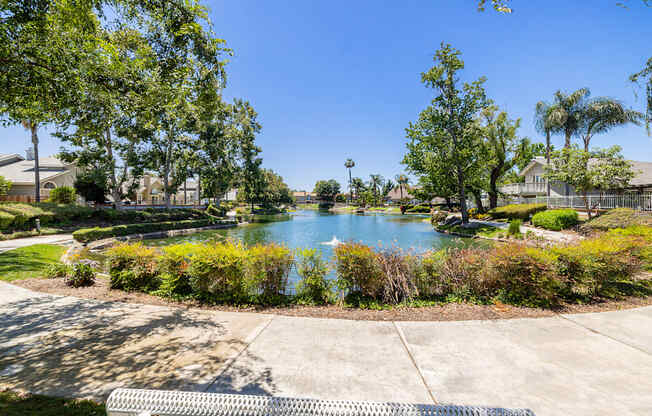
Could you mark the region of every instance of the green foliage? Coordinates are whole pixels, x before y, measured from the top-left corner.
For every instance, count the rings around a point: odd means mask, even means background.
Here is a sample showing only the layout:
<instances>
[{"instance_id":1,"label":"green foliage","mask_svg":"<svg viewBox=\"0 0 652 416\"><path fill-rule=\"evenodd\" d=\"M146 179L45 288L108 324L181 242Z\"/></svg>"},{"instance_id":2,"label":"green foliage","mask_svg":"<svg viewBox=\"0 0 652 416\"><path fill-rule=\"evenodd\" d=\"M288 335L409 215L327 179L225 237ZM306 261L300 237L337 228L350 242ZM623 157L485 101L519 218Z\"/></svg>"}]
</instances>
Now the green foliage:
<instances>
[{"instance_id":1,"label":"green foliage","mask_svg":"<svg viewBox=\"0 0 652 416\"><path fill-rule=\"evenodd\" d=\"M382 287L382 272L376 260L376 254L373 248L360 243L348 242L339 245L335 247L334 252L336 263L337 285L340 290L347 291L358 291L364 296L375 298L378 296Z\"/></svg>"},{"instance_id":2,"label":"green foliage","mask_svg":"<svg viewBox=\"0 0 652 416\"><path fill-rule=\"evenodd\" d=\"M110 276L110 287L113 289L121 289L129 291L134 290L143 290L145 291L157 289L160 283L156 265L156 253L154 249L143 246L141 243L129 244L119 244L107 250L107 264Z\"/></svg>"},{"instance_id":3,"label":"green foliage","mask_svg":"<svg viewBox=\"0 0 652 416\"><path fill-rule=\"evenodd\" d=\"M258 244L248 248L247 255L248 256L245 285L250 295L261 295L263 300L269 300L279 296L284 295L288 284L288 278L290 270L294 262L292 251L285 246L274 243Z\"/></svg>"},{"instance_id":4,"label":"green foliage","mask_svg":"<svg viewBox=\"0 0 652 416\"><path fill-rule=\"evenodd\" d=\"M70 274L72 269L69 265L62 263L55 263L46 268L44 273L45 277L50 278L63 278Z\"/></svg>"},{"instance_id":5,"label":"green foliage","mask_svg":"<svg viewBox=\"0 0 652 416\"><path fill-rule=\"evenodd\" d=\"M85 243L107 238L124 236L134 234L142 234L154 232L204 227L217 224L235 224L235 220L220 220L202 219L200 220L190 220L161 222L121 225L101 228L97 227L77 230L73 234L73 238L77 241Z\"/></svg>"},{"instance_id":6,"label":"green foliage","mask_svg":"<svg viewBox=\"0 0 652 416\"><path fill-rule=\"evenodd\" d=\"M581 226L581 230L585 232L598 231L604 231L619 228L625 228L633 226L642 225L652 226L652 213L648 212L639 211L627 208L616 208L618 209L613 209L594 218Z\"/></svg>"},{"instance_id":7,"label":"green foliage","mask_svg":"<svg viewBox=\"0 0 652 416\"><path fill-rule=\"evenodd\" d=\"M323 259L321 252L315 249L299 249L296 256L297 258L296 264L297 272L301 279L296 286L296 296L300 303L316 304L318 305L328 303L333 297L333 282L327 278L330 268L329 263Z\"/></svg>"},{"instance_id":8,"label":"green foliage","mask_svg":"<svg viewBox=\"0 0 652 416\"><path fill-rule=\"evenodd\" d=\"M59 416L63 415L70 416L106 416L106 411L105 406L89 400L59 398L8 391L0 391L0 413L4 416Z\"/></svg>"},{"instance_id":9,"label":"green foliage","mask_svg":"<svg viewBox=\"0 0 652 416\"><path fill-rule=\"evenodd\" d=\"M495 208L489 211L488 214L495 219L520 219L524 221L528 220L535 213L548 209L546 204L514 204Z\"/></svg>"},{"instance_id":10,"label":"green foliage","mask_svg":"<svg viewBox=\"0 0 652 416\"><path fill-rule=\"evenodd\" d=\"M433 210L432 214L431 215L431 223L434 227L435 226L445 221L449 214L449 213L445 211Z\"/></svg>"},{"instance_id":11,"label":"green foliage","mask_svg":"<svg viewBox=\"0 0 652 416\"><path fill-rule=\"evenodd\" d=\"M76 192L88 202L93 202L99 204L106 202L106 197L109 192L108 189L108 179L105 171L98 169L87 169L78 173L75 179L74 186Z\"/></svg>"},{"instance_id":12,"label":"green foliage","mask_svg":"<svg viewBox=\"0 0 652 416\"><path fill-rule=\"evenodd\" d=\"M7 194L12 186L12 181L11 183L8 179L7 181L3 176L0 176L0 196L8 195Z\"/></svg>"},{"instance_id":13,"label":"green foliage","mask_svg":"<svg viewBox=\"0 0 652 416\"><path fill-rule=\"evenodd\" d=\"M191 293L192 289L190 285L190 276L188 273L188 269L191 257L194 251L198 248L198 244L188 243L181 244L164 247L162 253L157 259L157 269L161 281L159 293L165 296L183 295L187 295Z\"/></svg>"},{"instance_id":14,"label":"green foliage","mask_svg":"<svg viewBox=\"0 0 652 416\"><path fill-rule=\"evenodd\" d=\"M9 229L10 225L14 223L15 217L15 216L9 213L4 211L0 211L0 231L4 231L8 229Z\"/></svg>"},{"instance_id":15,"label":"green foliage","mask_svg":"<svg viewBox=\"0 0 652 416\"><path fill-rule=\"evenodd\" d=\"M578 224L579 218L577 211L573 209L559 209L557 210L549 210L536 213L532 218L532 224L539 227L549 230L558 231L570 228Z\"/></svg>"},{"instance_id":16,"label":"green foliage","mask_svg":"<svg viewBox=\"0 0 652 416\"><path fill-rule=\"evenodd\" d=\"M190 284L194 292L203 298L210 299L230 300L236 302L241 302L247 299L247 290L244 278L247 271L247 254L244 244L237 242L228 241L223 243L200 245L192 255L192 260L187 268L190 276Z\"/></svg>"},{"instance_id":17,"label":"green foliage","mask_svg":"<svg viewBox=\"0 0 652 416\"><path fill-rule=\"evenodd\" d=\"M206 209L206 213L213 216L222 217L226 216L227 209L224 206L218 205L209 204L207 208Z\"/></svg>"},{"instance_id":18,"label":"green foliage","mask_svg":"<svg viewBox=\"0 0 652 416\"><path fill-rule=\"evenodd\" d=\"M340 184L336 180L333 179L329 180L321 180L316 183L313 192L317 194L318 198L323 201L334 202L335 197L340 191Z\"/></svg>"},{"instance_id":19,"label":"green foliage","mask_svg":"<svg viewBox=\"0 0 652 416\"><path fill-rule=\"evenodd\" d=\"M91 266L87 264L81 263L74 264L66 275L64 281L67 286L75 287L76 288L88 286L92 286L95 282L96 275Z\"/></svg>"},{"instance_id":20,"label":"green foliage","mask_svg":"<svg viewBox=\"0 0 652 416\"><path fill-rule=\"evenodd\" d=\"M431 208L429 204L424 204L422 205L418 205L410 208L405 211L408 213L429 213L431 212Z\"/></svg>"},{"instance_id":21,"label":"green foliage","mask_svg":"<svg viewBox=\"0 0 652 416\"><path fill-rule=\"evenodd\" d=\"M73 204L76 200L76 192L74 188L66 186L62 186L51 190L49 197L48 202L58 204Z\"/></svg>"},{"instance_id":22,"label":"green foliage","mask_svg":"<svg viewBox=\"0 0 652 416\"><path fill-rule=\"evenodd\" d=\"M652 122L652 56L647 62L643 70L639 72L634 74L630 77L630 81L637 84L641 85L641 84L645 85L646 100L647 104L647 109L645 118L648 135L651 132L650 125Z\"/></svg>"},{"instance_id":23,"label":"green foliage","mask_svg":"<svg viewBox=\"0 0 652 416\"><path fill-rule=\"evenodd\" d=\"M520 228L522 224L522 220L518 219L511 220L508 229L508 234L513 236L521 234L520 229Z\"/></svg>"}]
</instances>

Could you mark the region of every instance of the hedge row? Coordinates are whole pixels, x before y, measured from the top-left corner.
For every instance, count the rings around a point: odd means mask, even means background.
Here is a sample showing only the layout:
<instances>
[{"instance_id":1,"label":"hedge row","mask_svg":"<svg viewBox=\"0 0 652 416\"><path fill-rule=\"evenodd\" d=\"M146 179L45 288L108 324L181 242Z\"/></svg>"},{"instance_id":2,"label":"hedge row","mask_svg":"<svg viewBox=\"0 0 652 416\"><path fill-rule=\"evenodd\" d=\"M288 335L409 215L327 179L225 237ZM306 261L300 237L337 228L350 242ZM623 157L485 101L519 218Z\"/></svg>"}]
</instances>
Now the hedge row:
<instances>
[{"instance_id":1,"label":"hedge row","mask_svg":"<svg viewBox=\"0 0 652 416\"><path fill-rule=\"evenodd\" d=\"M80 242L85 243L102 239L129 235L181 229L197 228L202 227L219 224L237 224L235 220L203 219L199 220L171 221L163 222L122 225L102 228L98 227L82 229L76 231L72 234L74 239Z\"/></svg>"},{"instance_id":2,"label":"hedge row","mask_svg":"<svg viewBox=\"0 0 652 416\"><path fill-rule=\"evenodd\" d=\"M490 302L496 300L517 305L548 307L563 302L589 301L597 297L614 297L630 293L633 288L652 294L650 282L633 278L641 268L652 266L652 227L635 228L618 230L571 245L540 249L516 243L497 245L488 249L479 248L453 249L416 255L396 248L378 249L358 243L345 243L336 247L334 261L337 278L333 281L326 278L330 266L312 250L304 250L294 254L285 247L273 244L248 247L240 243L226 242L199 244L188 243L164 248L162 254L139 244L122 244L108 251L111 287L129 290L155 291L168 296L181 295L191 296L204 301L247 303L263 302L276 303L292 300L287 277L295 264L301 279L297 285L300 297L305 296L315 303L333 302L337 293L346 294L347 303L360 305L363 301L396 304L417 300Z\"/></svg>"},{"instance_id":3,"label":"hedge row","mask_svg":"<svg viewBox=\"0 0 652 416\"><path fill-rule=\"evenodd\" d=\"M63 225L76 222L99 222L118 223L175 221L207 218L206 214L203 210L195 209L173 209L169 210L157 209L134 210L130 209L119 210L111 209L97 209L69 204L40 203L34 204L5 202L0 204L0 232L12 230L18 230L31 229L35 227L35 219L40 219L41 225ZM213 215L222 213L221 209L208 213Z\"/></svg>"},{"instance_id":4,"label":"hedge row","mask_svg":"<svg viewBox=\"0 0 652 416\"><path fill-rule=\"evenodd\" d=\"M559 209L557 210L549 210L536 213L532 218L532 224L539 227L549 230L558 231L570 228L578 224L579 218L577 211L573 209Z\"/></svg>"},{"instance_id":5,"label":"hedge row","mask_svg":"<svg viewBox=\"0 0 652 416\"><path fill-rule=\"evenodd\" d=\"M489 211L488 214L495 219L519 219L526 221L533 215L540 211L544 211L548 208L546 204L514 204L495 208Z\"/></svg>"},{"instance_id":6,"label":"hedge row","mask_svg":"<svg viewBox=\"0 0 652 416\"><path fill-rule=\"evenodd\" d=\"M652 226L652 213L648 212L634 210L629 208L617 208L606 212L586 223L581 226L581 229L586 232L597 231L604 231L619 228L624 228L641 225L646 226Z\"/></svg>"}]
</instances>

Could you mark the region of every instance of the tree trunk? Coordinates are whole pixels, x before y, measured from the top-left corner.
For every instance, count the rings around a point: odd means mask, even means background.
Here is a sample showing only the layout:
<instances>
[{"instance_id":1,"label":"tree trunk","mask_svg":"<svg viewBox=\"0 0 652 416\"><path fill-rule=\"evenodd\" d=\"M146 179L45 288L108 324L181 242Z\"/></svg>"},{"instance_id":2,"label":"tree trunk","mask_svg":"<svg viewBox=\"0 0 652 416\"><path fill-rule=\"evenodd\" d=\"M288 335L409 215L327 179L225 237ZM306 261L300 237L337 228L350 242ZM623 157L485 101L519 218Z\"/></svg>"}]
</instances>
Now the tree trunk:
<instances>
[{"instance_id":1,"label":"tree trunk","mask_svg":"<svg viewBox=\"0 0 652 416\"><path fill-rule=\"evenodd\" d=\"M352 181L351 170L349 167L349 204L351 204L353 199L352 190Z\"/></svg>"},{"instance_id":2,"label":"tree trunk","mask_svg":"<svg viewBox=\"0 0 652 416\"><path fill-rule=\"evenodd\" d=\"M187 205L187 177L184 181L184 205Z\"/></svg>"},{"instance_id":3,"label":"tree trunk","mask_svg":"<svg viewBox=\"0 0 652 416\"><path fill-rule=\"evenodd\" d=\"M197 183L197 201L199 206L201 206L201 178L200 174L198 174Z\"/></svg>"},{"instance_id":4,"label":"tree trunk","mask_svg":"<svg viewBox=\"0 0 652 416\"><path fill-rule=\"evenodd\" d=\"M490 209L493 209L497 207L498 192L498 188L497 184L500 174L504 167L504 163L500 163L499 165L493 168L490 174L489 187L489 201Z\"/></svg>"},{"instance_id":5,"label":"tree trunk","mask_svg":"<svg viewBox=\"0 0 652 416\"><path fill-rule=\"evenodd\" d=\"M444 198L448 209L450 212L452 209L451 201L450 197L446 197Z\"/></svg>"},{"instance_id":6,"label":"tree trunk","mask_svg":"<svg viewBox=\"0 0 652 416\"><path fill-rule=\"evenodd\" d=\"M462 219L462 224L467 224L469 221L469 217L467 209L466 198L465 186L463 178L463 174L460 168L458 166L457 171L458 188L460 203L460 208Z\"/></svg>"},{"instance_id":7,"label":"tree trunk","mask_svg":"<svg viewBox=\"0 0 652 416\"><path fill-rule=\"evenodd\" d=\"M169 176L171 165L171 159L172 139L172 135L168 133L168 141L166 151L165 163L164 172L164 181L165 203L167 210L171 209L170 193L169 184Z\"/></svg>"},{"instance_id":8,"label":"tree trunk","mask_svg":"<svg viewBox=\"0 0 652 416\"><path fill-rule=\"evenodd\" d=\"M583 197L584 201L588 216L589 221L590 221L592 217L591 213L591 209L590 207L588 198L587 193L585 190L583 193Z\"/></svg>"},{"instance_id":9,"label":"tree trunk","mask_svg":"<svg viewBox=\"0 0 652 416\"><path fill-rule=\"evenodd\" d=\"M121 200L120 189L116 175L116 163L113 155L111 131L108 128L106 131L106 141L105 145L108 157L110 161L110 167L111 172L110 179L111 193L114 204L114 208L118 209L121 204Z\"/></svg>"},{"instance_id":10,"label":"tree trunk","mask_svg":"<svg viewBox=\"0 0 652 416\"><path fill-rule=\"evenodd\" d=\"M482 202L481 196L481 192L478 190L473 190L472 192L477 208L478 213L484 213L485 211Z\"/></svg>"},{"instance_id":11,"label":"tree trunk","mask_svg":"<svg viewBox=\"0 0 652 416\"><path fill-rule=\"evenodd\" d=\"M566 132L565 135L565 143L564 147L566 148L570 148L571 146L571 136L569 132Z\"/></svg>"},{"instance_id":12,"label":"tree trunk","mask_svg":"<svg viewBox=\"0 0 652 416\"><path fill-rule=\"evenodd\" d=\"M38 127L37 123L30 121L31 138L34 150L34 158L35 180L35 202L40 202L40 173L39 154L38 149L39 141L37 133L37 129Z\"/></svg>"}]
</instances>

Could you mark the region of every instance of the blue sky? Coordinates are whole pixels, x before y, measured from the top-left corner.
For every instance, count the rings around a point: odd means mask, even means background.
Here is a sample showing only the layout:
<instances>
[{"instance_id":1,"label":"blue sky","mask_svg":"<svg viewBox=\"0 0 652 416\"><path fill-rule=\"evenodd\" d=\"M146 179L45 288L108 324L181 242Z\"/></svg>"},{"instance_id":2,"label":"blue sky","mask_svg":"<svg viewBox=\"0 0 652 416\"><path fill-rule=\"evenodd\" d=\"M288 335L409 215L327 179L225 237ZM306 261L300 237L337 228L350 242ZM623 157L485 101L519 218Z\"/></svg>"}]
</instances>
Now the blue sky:
<instances>
[{"instance_id":1,"label":"blue sky","mask_svg":"<svg viewBox=\"0 0 652 416\"><path fill-rule=\"evenodd\" d=\"M281 174L292 188L311 190L316 180L335 178L344 185L348 179L343 163L348 156L357 162L353 174L367 179L372 172L391 178L404 170L400 163L405 147L405 128L431 100L433 94L420 83L420 73L432 66L432 56L443 40L462 51L466 66L462 79L470 81L485 75L488 95L513 118L523 118L520 134L541 141L533 126L534 103L542 99L549 100L557 89L569 91L588 86L594 95L614 97L641 111L645 108L642 95L628 80L629 75L640 70L652 55L652 10L636 0L628 0L629 10L616 6L617 0L512 0L514 14L477 13L474 0L371 1L363 0L300 1L296 0L258 1L248 0L228 1L208 1L216 32L235 52L228 66L227 98L240 97L250 101L259 114L263 128L258 141L263 150L264 165ZM652 161L652 140L641 127L626 127L595 138L593 144L601 147L620 144L627 158ZM19 127L0 128L0 153L23 152L29 142L28 133ZM57 153L60 144L46 132L42 132L42 155ZM554 137L554 143L562 144L562 137Z\"/></svg>"}]
</instances>

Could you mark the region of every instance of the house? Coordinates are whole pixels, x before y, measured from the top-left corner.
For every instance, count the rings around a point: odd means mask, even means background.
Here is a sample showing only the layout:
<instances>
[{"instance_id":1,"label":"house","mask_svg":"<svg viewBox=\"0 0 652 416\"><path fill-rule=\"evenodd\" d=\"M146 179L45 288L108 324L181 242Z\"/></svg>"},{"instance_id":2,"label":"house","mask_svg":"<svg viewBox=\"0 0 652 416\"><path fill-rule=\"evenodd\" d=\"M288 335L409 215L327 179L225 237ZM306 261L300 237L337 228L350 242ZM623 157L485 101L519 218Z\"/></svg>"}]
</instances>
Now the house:
<instances>
[{"instance_id":1,"label":"house","mask_svg":"<svg viewBox=\"0 0 652 416\"><path fill-rule=\"evenodd\" d=\"M26 152L25 158L17 154L0 154L0 175L13 184L8 194L9 199L27 202L32 202L35 197L35 165L33 149L29 148ZM40 197L42 201L48 199L51 190L62 186L74 186L75 179L77 174L77 169L75 165L64 162L53 156L48 157L39 158L39 181Z\"/></svg>"},{"instance_id":2,"label":"house","mask_svg":"<svg viewBox=\"0 0 652 416\"><path fill-rule=\"evenodd\" d=\"M317 194L313 192L301 191L293 191L293 197L294 197L297 204L300 204L315 203L318 201Z\"/></svg>"},{"instance_id":3,"label":"house","mask_svg":"<svg viewBox=\"0 0 652 416\"><path fill-rule=\"evenodd\" d=\"M410 187L404 186L401 192L401 187L397 186L389 192L385 198L388 201L392 203L399 203L402 199L410 201L416 201L416 199L410 192Z\"/></svg>"},{"instance_id":4,"label":"house","mask_svg":"<svg viewBox=\"0 0 652 416\"><path fill-rule=\"evenodd\" d=\"M526 198L544 197L547 196L547 182L544 175L547 164L545 157L538 156L533 159L520 173L519 175L525 178L524 183L515 183L502 186L499 190L504 194ZM636 174L629 184L626 188L627 191L635 191L641 193L652 191L652 162L630 161L632 165L632 169ZM574 191L572 187L568 186L564 183L550 183L550 197L578 196ZM588 194L592 196L600 195L598 191Z\"/></svg>"},{"instance_id":5,"label":"house","mask_svg":"<svg viewBox=\"0 0 652 416\"><path fill-rule=\"evenodd\" d=\"M135 191L136 200L134 202L138 205L160 205L165 204L165 195L163 183L163 179L150 173L146 173L138 180ZM189 179L180 185L176 193L171 195L171 203L174 205L196 205L200 203L199 199L200 185L196 179ZM219 200L224 201L235 201L237 198L238 189L231 189ZM124 193L132 184L128 180L124 187ZM205 199L201 202L207 202Z\"/></svg>"}]
</instances>

